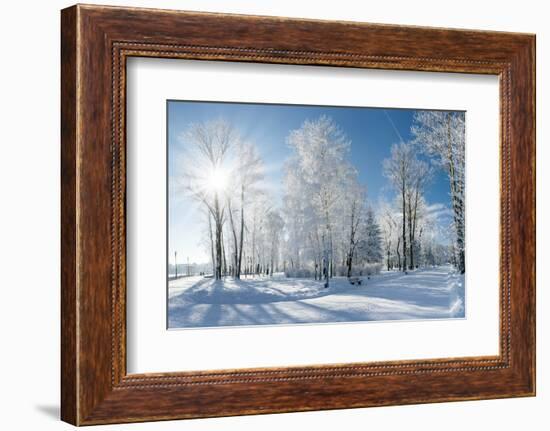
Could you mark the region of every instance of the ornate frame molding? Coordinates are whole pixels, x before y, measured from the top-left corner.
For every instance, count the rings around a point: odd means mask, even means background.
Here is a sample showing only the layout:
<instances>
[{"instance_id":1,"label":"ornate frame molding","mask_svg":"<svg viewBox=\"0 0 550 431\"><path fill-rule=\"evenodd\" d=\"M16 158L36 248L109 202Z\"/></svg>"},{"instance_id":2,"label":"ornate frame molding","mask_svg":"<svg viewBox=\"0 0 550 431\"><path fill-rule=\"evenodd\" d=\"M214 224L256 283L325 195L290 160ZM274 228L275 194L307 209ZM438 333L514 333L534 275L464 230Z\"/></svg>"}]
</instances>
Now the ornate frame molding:
<instances>
[{"instance_id":1,"label":"ornate frame molding","mask_svg":"<svg viewBox=\"0 0 550 431\"><path fill-rule=\"evenodd\" d=\"M89 424L382 405L533 395L535 370L534 217L534 36L528 35L254 17L79 5L62 11L62 351L62 419L74 424ZM125 260L126 138L126 59L132 56L208 60L493 74L500 76L501 134L501 208L500 355L493 357L476 357L237 370L126 375L126 264ZM221 30L207 34L200 29L207 24ZM334 42L324 35L335 32L342 36ZM253 36L253 28L269 28L259 36ZM518 211L531 216L519 224ZM310 34L320 35L318 43L307 39ZM250 397L251 390L263 395ZM307 400L298 395L308 391Z\"/></svg>"}]
</instances>

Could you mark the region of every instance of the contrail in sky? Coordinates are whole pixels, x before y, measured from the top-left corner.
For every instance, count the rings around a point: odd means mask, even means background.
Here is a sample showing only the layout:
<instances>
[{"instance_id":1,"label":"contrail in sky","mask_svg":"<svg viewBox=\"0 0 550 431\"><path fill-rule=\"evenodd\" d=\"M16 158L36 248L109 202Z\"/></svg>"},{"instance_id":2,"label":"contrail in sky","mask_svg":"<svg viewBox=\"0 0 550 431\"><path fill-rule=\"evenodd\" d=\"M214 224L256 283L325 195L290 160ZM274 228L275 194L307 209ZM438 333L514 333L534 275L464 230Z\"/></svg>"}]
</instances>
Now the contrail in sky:
<instances>
[{"instance_id":1,"label":"contrail in sky","mask_svg":"<svg viewBox=\"0 0 550 431\"><path fill-rule=\"evenodd\" d=\"M386 109L384 109L384 112L392 127L402 144L404 141L402 137L396 127L395 124L388 113Z\"/></svg>"}]
</instances>

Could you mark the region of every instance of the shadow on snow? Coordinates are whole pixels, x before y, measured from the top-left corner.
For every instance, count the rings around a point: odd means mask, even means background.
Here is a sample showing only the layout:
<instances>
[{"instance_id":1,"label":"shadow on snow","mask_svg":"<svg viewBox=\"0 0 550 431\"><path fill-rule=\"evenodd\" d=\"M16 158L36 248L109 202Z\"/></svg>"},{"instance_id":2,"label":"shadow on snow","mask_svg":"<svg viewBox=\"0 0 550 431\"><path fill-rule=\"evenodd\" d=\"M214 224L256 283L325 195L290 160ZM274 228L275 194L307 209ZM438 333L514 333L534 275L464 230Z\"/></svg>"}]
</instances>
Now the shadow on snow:
<instances>
[{"instance_id":1,"label":"shadow on snow","mask_svg":"<svg viewBox=\"0 0 550 431\"><path fill-rule=\"evenodd\" d=\"M169 328L316 323L441 318L464 317L464 276L455 274L450 266L412 271L407 274L396 272L385 272L373 277L361 286L351 286L345 277L332 278L330 287L325 289L322 282L309 279L293 279L282 276L218 280L196 277L183 278L169 282Z\"/></svg>"}]
</instances>

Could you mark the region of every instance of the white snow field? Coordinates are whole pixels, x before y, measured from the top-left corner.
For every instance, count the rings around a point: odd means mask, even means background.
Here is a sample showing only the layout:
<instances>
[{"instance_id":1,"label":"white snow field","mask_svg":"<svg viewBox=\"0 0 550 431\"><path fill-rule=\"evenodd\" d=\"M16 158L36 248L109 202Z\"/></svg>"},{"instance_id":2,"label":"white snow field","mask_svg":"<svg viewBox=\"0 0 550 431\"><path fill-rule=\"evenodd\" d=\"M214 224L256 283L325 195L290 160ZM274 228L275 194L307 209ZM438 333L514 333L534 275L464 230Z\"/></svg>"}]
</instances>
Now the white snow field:
<instances>
[{"instance_id":1,"label":"white snow field","mask_svg":"<svg viewBox=\"0 0 550 431\"><path fill-rule=\"evenodd\" d=\"M442 266L433 268L410 271L407 275L400 272L384 272L368 279L364 277L362 286L351 285L345 277L331 278L330 287L325 289L322 282L311 279L287 278L282 274L276 274L272 277L245 277L239 280L228 277L222 280L200 277L187 277L169 281L168 304L168 328L176 328L316 323L445 318L461 318L465 316L464 297L464 275L456 274L451 266Z\"/></svg>"}]
</instances>

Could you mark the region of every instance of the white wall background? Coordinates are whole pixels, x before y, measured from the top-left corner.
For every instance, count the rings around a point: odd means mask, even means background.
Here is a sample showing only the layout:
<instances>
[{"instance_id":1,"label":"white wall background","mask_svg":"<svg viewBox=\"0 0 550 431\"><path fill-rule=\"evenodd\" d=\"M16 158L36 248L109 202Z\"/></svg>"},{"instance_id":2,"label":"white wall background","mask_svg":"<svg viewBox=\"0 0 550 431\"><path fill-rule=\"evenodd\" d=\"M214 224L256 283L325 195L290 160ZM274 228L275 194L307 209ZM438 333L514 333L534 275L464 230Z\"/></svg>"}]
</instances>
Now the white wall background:
<instances>
[{"instance_id":1,"label":"white wall background","mask_svg":"<svg viewBox=\"0 0 550 431\"><path fill-rule=\"evenodd\" d=\"M1 407L0 426L8 430L27 429L54 430L71 428L57 419L59 407L59 215L59 10L71 4L67 1L51 0L47 1L4 2L0 16L2 59L0 67L0 284L1 371L0 396ZM343 0L322 3L309 0L224 1L220 0L134 0L113 2L104 0L100 3L151 7L389 23L528 32L537 33L537 60L538 222L538 379L538 397L531 398L272 415L99 427L95 429L178 430L274 429L357 430L361 429L462 430L484 426L501 430L514 430L528 426L538 429L550 421L549 320L550 298L543 287L550 282L547 262L550 257L550 231L544 221L550 218L549 194L543 190L550 184L549 170L542 170L550 161L550 151L544 143L549 139L550 127L545 119L550 117L549 67L550 31L545 2L533 0L495 1L464 0L451 3L434 0L370 2Z\"/></svg>"}]
</instances>

